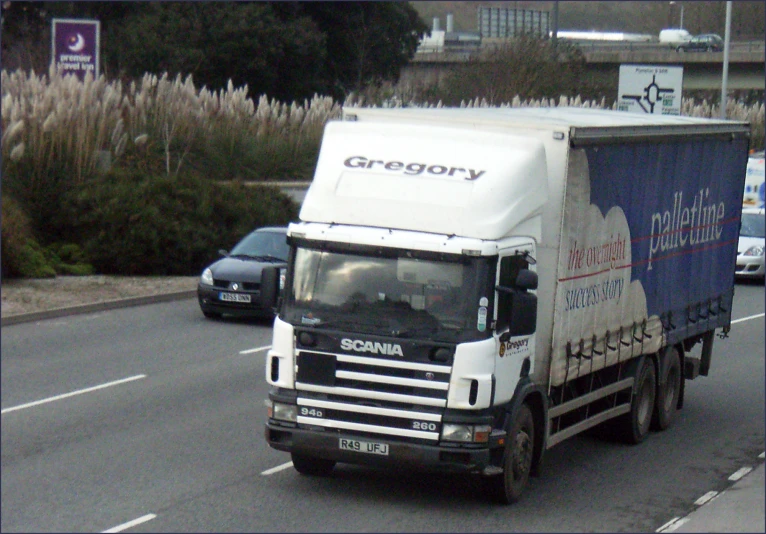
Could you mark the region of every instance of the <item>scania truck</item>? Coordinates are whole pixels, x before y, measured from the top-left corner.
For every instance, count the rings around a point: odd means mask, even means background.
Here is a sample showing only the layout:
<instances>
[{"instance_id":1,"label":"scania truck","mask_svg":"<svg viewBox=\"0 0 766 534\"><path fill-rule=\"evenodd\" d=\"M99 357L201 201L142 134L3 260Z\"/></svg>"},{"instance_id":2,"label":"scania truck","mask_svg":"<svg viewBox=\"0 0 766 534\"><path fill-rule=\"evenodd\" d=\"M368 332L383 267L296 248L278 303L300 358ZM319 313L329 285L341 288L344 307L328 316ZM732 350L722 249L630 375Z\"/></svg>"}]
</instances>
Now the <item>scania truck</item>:
<instances>
[{"instance_id":1,"label":"scania truck","mask_svg":"<svg viewBox=\"0 0 766 534\"><path fill-rule=\"evenodd\" d=\"M749 144L749 124L741 122L572 108L346 109L341 118L326 125L315 174L300 211L300 220L289 225L290 258L265 370L269 389L265 437L270 447L290 453L294 468L301 474L327 476L338 462L373 466L458 471L482 475L488 496L505 504L519 500L530 475L539 475L544 451L588 429L635 444L670 426L682 406L686 381L709 374L715 336L724 337L730 330L738 233Z\"/></svg>"}]
</instances>

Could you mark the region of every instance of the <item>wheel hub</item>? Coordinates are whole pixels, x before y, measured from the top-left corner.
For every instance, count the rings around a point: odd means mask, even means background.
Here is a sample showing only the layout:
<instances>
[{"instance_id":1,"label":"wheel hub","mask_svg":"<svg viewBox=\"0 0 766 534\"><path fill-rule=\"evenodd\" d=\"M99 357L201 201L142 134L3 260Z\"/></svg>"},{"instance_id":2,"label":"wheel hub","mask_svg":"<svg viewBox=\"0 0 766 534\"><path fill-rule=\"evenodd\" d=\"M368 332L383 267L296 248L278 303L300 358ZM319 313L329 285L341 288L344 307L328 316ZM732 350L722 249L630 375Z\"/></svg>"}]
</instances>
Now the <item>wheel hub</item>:
<instances>
[{"instance_id":1,"label":"wheel hub","mask_svg":"<svg viewBox=\"0 0 766 534\"><path fill-rule=\"evenodd\" d=\"M526 431L521 431L516 435L513 459L513 472L516 477L522 476L529 471L531 465L532 455L532 451L531 440Z\"/></svg>"}]
</instances>

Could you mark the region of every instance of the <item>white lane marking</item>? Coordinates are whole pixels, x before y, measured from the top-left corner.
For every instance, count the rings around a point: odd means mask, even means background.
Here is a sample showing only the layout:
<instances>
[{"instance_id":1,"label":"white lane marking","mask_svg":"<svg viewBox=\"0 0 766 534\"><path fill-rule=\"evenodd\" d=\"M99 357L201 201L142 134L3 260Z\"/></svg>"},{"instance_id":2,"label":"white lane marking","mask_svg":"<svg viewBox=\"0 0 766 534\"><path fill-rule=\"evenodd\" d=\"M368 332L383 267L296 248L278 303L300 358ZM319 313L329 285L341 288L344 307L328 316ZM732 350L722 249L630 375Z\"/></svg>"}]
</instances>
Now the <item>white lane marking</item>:
<instances>
[{"instance_id":1,"label":"white lane marking","mask_svg":"<svg viewBox=\"0 0 766 534\"><path fill-rule=\"evenodd\" d=\"M752 471L752 467L743 467L728 477L728 480L733 481L738 481L750 472Z\"/></svg>"},{"instance_id":2,"label":"white lane marking","mask_svg":"<svg viewBox=\"0 0 766 534\"><path fill-rule=\"evenodd\" d=\"M682 525L689 521L689 517L683 518L675 517L656 530L656 532L670 532L674 531ZM697 499L694 504L698 506L702 506L710 502L719 496L721 493L714 491L710 491ZM731 475L727 480L734 481L738 481L754 469L751 467L743 467ZM760 460L766 458L766 452L762 452L758 457Z\"/></svg>"},{"instance_id":3,"label":"white lane marking","mask_svg":"<svg viewBox=\"0 0 766 534\"><path fill-rule=\"evenodd\" d=\"M680 519L679 517L675 517L657 529L656 532L664 532L666 528L673 524Z\"/></svg>"},{"instance_id":4,"label":"white lane marking","mask_svg":"<svg viewBox=\"0 0 766 534\"><path fill-rule=\"evenodd\" d=\"M683 518L675 517L655 531L658 532L672 532L690 520L687 518Z\"/></svg>"},{"instance_id":5,"label":"white lane marking","mask_svg":"<svg viewBox=\"0 0 766 534\"><path fill-rule=\"evenodd\" d=\"M142 374L127 378L79 390L32 402L4 409L1 410L0 413L3 414L43 404L82 394L117 385L145 378L147 376Z\"/></svg>"},{"instance_id":6,"label":"white lane marking","mask_svg":"<svg viewBox=\"0 0 766 534\"><path fill-rule=\"evenodd\" d=\"M679 528L681 526L686 523L690 520L687 516L686 518L676 519L671 522L662 532L672 532Z\"/></svg>"},{"instance_id":7,"label":"white lane marking","mask_svg":"<svg viewBox=\"0 0 766 534\"><path fill-rule=\"evenodd\" d=\"M731 321L731 324L734 324L751 320L763 317L766 315L766 313L763 313L759 314L743 318Z\"/></svg>"},{"instance_id":8,"label":"white lane marking","mask_svg":"<svg viewBox=\"0 0 766 534\"><path fill-rule=\"evenodd\" d=\"M709 492L705 494L698 499L696 500L694 504L698 506L701 506L712 500L717 496L718 496L718 492L716 491L709 491Z\"/></svg>"},{"instance_id":9,"label":"white lane marking","mask_svg":"<svg viewBox=\"0 0 766 534\"><path fill-rule=\"evenodd\" d=\"M117 533L137 525L144 523L158 517L154 514L148 514L133 520L114 527L107 530L103 531L103 534L112 533Z\"/></svg>"},{"instance_id":10,"label":"white lane marking","mask_svg":"<svg viewBox=\"0 0 766 534\"><path fill-rule=\"evenodd\" d=\"M265 347L261 347L240 351L240 354L247 354L259 352L270 349L272 347L270 346L263 346Z\"/></svg>"},{"instance_id":11,"label":"white lane marking","mask_svg":"<svg viewBox=\"0 0 766 534\"><path fill-rule=\"evenodd\" d=\"M278 466L267 470L261 473L261 475L270 475L277 472L284 470L293 466L293 462L288 462L286 463Z\"/></svg>"}]
</instances>

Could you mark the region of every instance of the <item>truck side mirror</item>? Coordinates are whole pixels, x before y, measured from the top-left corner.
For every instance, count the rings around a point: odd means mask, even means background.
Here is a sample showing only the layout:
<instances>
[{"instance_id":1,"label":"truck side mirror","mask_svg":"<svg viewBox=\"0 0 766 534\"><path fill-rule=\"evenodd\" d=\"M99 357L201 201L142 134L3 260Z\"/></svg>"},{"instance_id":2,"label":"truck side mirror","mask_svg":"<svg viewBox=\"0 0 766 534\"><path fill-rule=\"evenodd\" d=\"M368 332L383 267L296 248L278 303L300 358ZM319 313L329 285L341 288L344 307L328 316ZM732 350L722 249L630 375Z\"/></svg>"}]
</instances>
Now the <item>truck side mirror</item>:
<instances>
[{"instance_id":1,"label":"truck side mirror","mask_svg":"<svg viewBox=\"0 0 766 534\"><path fill-rule=\"evenodd\" d=\"M515 286L519 289L524 290L534 290L538 288L538 277L537 273L528 269L521 269L518 274L515 282Z\"/></svg>"},{"instance_id":2,"label":"truck side mirror","mask_svg":"<svg viewBox=\"0 0 766 534\"><path fill-rule=\"evenodd\" d=\"M260 296L260 300L262 307L268 309L277 307L277 297L279 293L279 267L266 267L262 269L261 275Z\"/></svg>"}]
</instances>

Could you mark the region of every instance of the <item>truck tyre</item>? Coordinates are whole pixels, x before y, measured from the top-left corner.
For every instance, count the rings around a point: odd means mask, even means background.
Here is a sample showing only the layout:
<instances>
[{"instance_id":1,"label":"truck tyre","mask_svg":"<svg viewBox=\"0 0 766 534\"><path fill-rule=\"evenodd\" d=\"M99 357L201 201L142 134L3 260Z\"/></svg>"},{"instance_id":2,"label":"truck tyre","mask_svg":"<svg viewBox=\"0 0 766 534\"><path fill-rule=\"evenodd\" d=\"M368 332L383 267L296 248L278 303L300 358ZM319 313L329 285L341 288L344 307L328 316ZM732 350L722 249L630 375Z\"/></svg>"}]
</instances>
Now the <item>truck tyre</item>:
<instances>
[{"instance_id":1,"label":"truck tyre","mask_svg":"<svg viewBox=\"0 0 766 534\"><path fill-rule=\"evenodd\" d=\"M302 475L317 476L328 476L332 471L336 462L331 460L327 460L295 453L291 453L292 462L295 469Z\"/></svg>"},{"instance_id":2,"label":"truck tyre","mask_svg":"<svg viewBox=\"0 0 766 534\"><path fill-rule=\"evenodd\" d=\"M503 474L489 477L486 481L488 495L495 500L502 504L511 504L519 500L527 483L532 466L534 454L534 446L535 432L533 415L528 405L524 402L519 409L508 436L503 464Z\"/></svg>"},{"instance_id":3,"label":"truck tyre","mask_svg":"<svg viewBox=\"0 0 766 534\"><path fill-rule=\"evenodd\" d=\"M656 376L653 361L649 356L643 358L642 363L636 374L630 412L622 416L615 421L620 439L628 444L638 444L644 440L650 429L654 407L656 388Z\"/></svg>"},{"instance_id":4,"label":"truck tyre","mask_svg":"<svg viewBox=\"0 0 766 534\"><path fill-rule=\"evenodd\" d=\"M675 348L669 347L662 361L662 366L660 373L657 390L657 394L652 421L652 429L660 431L667 429L672 423L676 416L681 386L681 368L678 352Z\"/></svg>"}]
</instances>

